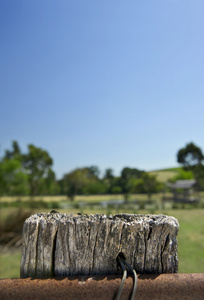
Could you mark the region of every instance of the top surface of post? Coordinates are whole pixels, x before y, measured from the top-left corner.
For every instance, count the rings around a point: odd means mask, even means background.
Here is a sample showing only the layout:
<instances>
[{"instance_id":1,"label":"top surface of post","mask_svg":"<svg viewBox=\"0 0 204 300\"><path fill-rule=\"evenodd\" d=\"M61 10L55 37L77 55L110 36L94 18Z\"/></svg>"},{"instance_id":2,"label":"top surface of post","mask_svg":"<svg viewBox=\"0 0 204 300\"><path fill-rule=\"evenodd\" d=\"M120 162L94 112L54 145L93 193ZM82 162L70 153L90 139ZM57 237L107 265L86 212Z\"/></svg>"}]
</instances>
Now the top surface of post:
<instances>
[{"instance_id":1,"label":"top surface of post","mask_svg":"<svg viewBox=\"0 0 204 300\"><path fill-rule=\"evenodd\" d=\"M21 277L45 277L79 275L97 275L120 274L121 271L117 263L117 257L119 253L123 255L128 263L135 268L138 273L172 273L177 272L178 268L177 247L177 241L176 237L179 229L179 222L173 217L161 215L149 215L119 214L112 216L101 215L97 214L93 215L79 215L55 213L38 213L27 219L24 224L23 235L23 248L21 264Z\"/></svg>"}]
</instances>

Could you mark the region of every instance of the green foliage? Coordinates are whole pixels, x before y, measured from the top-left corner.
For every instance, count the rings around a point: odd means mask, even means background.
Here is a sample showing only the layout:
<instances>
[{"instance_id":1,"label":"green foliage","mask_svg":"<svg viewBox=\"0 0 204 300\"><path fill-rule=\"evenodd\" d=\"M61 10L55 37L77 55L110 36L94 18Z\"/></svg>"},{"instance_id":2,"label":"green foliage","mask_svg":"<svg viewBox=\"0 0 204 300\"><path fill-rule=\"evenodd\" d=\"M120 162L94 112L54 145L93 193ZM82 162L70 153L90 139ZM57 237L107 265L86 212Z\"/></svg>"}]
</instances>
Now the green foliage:
<instances>
[{"instance_id":1,"label":"green foliage","mask_svg":"<svg viewBox=\"0 0 204 300\"><path fill-rule=\"evenodd\" d=\"M12 150L10 151L11 150L6 150L5 153L4 159L14 159L14 158L20 161L21 161L21 151L17 141L13 141L12 144Z\"/></svg>"},{"instance_id":2,"label":"green foliage","mask_svg":"<svg viewBox=\"0 0 204 300\"><path fill-rule=\"evenodd\" d=\"M56 195L60 194L60 186L58 185L54 171L50 168L49 167L47 175L44 179L44 184L40 187L42 187L41 190L42 191L41 194Z\"/></svg>"},{"instance_id":3,"label":"green foliage","mask_svg":"<svg viewBox=\"0 0 204 300\"><path fill-rule=\"evenodd\" d=\"M179 173L170 180L172 182L178 181L176 180L183 180L194 179L194 177L193 172L189 170L190 171L186 171L183 169L179 169L178 172Z\"/></svg>"},{"instance_id":4,"label":"green foliage","mask_svg":"<svg viewBox=\"0 0 204 300\"><path fill-rule=\"evenodd\" d=\"M121 194L122 192L122 188L119 186L113 186L111 190L111 194Z\"/></svg>"},{"instance_id":5,"label":"green foliage","mask_svg":"<svg viewBox=\"0 0 204 300\"><path fill-rule=\"evenodd\" d=\"M198 181L198 185L199 183L201 189L204 189L204 167L203 163L204 159L204 156L201 149L193 143L188 143L185 147L180 149L177 154L177 161L183 166L184 170L188 171L192 171L193 175L194 173L194 178Z\"/></svg>"},{"instance_id":6,"label":"green foliage","mask_svg":"<svg viewBox=\"0 0 204 300\"><path fill-rule=\"evenodd\" d=\"M33 200L35 195L67 195L72 201L78 195L83 195L110 194L114 195L123 193L125 200L129 200L132 193L146 193L150 199L153 193L160 191L163 187L163 183L167 181L166 173L171 170L171 177L174 176L173 181L180 179L190 179L193 177L199 181L200 187L204 189L204 176L203 155L200 148L191 143L178 152L178 160L186 169L177 168L167 169L167 171L163 170L159 172L146 172L133 168L124 167L119 177L115 177L111 168L106 169L103 177L99 177L100 171L97 166L93 166L82 168L78 168L64 175L63 179L57 180L54 172L52 168L53 161L48 152L31 144L29 145L26 153L22 153L16 140L12 142L11 150L6 150L4 156L0 162L0 190L1 196L6 195L30 195Z\"/></svg>"},{"instance_id":7,"label":"green foliage","mask_svg":"<svg viewBox=\"0 0 204 300\"><path fill-rule=\"evenodd\" d=\"M89 181L84 188L83 187L80 194L85 195L90 195L101 194L105 194L107 189L106 185L105 184L102 180L96 180L98 179L92 180L94 179L90 180Z\"/></svg>"},{"instance_id":8,"label":"green foliage","mask_svg":"<svg viewBox=\"0 0 204 300\"><path fill-rule=\"evenodd\" d=\"M196 168L201 165L203 160L204 160L204 156L201 149L199 147L192 143L189 143L183 148L178 151L177 155L177 159L178 163L182 164L183 167L187 170L192 170L192 171Z\"/></svg>"},{"instance_id":9,"label":"green foliage","mask_svg":"<svg viewBox=\"0 0 204 300\"><path fill-rule=\"evenodd\" d=\"M142 171L135 169L125 168L122 170L121 177L121 182L120 180L122 191L125 195L125 199L127 199L131 193L147 193L150 200L152 193L155 193L161 190L163 186L160 182L158 182L155 175L148 174L147 172Z\"/></svg>"},{"instance_id":10,"label":"green foliage","mask_svg":"<svg viewBox=\"0 0 204 300\"><path fill-rule=\"evenodd\" d=\"M92 166L90 167L84 168L87 169L88 177L98 179L99 177L100 171L98 167L96 166Z\"/></svg>"},{"instance_id":11,"label":"green foliage","mask_svg":"<svg viewBox=\"0 0 204 300\"><path fill-rule=\"evenodd\" d=\"M53 175L53 173L50 168L51 167L53 162L51 157L49 156L48 152L40 148L38 148L33 145L28 145L28 153L24 155L23 156L23 165L28 176L28 179L30 191L30 195L33 196L39 194L39 191L41 187L44 183L45 179L46 177L49 183L52 179L52 175L49 179L49 174Z\"/></svg>"},{"instance_id":12,"label":"green foliage","mask_svg":"<svg viewBox=\"0 0 204 300\"><path fill-rule=\"evenodd\" d=\"M113 170L110 168L109 168L105 170L105 173L103 179L104 183L106 186L106 192L112 194L110 193L115 193L111 190L113 190L113 187L115 183L115 179L113 174Z\"/></svg>"},{"instance_id":13,"label":"green foliage","mask_svg":"<svg viewBox=\"0 0 204 300\"><path fill-rule=\"evenodd\" d=\"M75 196L79 193L80 189L82 189L86 184L88 180L88 174L86 168L82 169L77 169L65 175L64 176L64 185L66 185L67 189L66 193L69 198L73 201Z\"/></svg>"},{"instance_id":14,"label":"green foliage","mask_svg":"<svg viewBox=\"0 0 204 300\"><path fill-rule=\"evenodd\" d=\"M28 153L22 154L17 142L13 141L11 150L6 150L3 158L0 162L0 189L1 195L25 195L29 194L33 197L34 195L41 194L53 194L59 191L59 188L57 184L55 179L55 175L51 168L52 160L47 151L43 150L32 145L28 145Z\"/></svg>"},{"instance_id":15,"label":"green foliage","mask_svg":"<svg viewBox=\"0 0 204 300\"><path fill-rule=\"evenodd\" d=\"M149 173L144 173L142 176L143 182L143 186L144 192L148 194L149 200L151 197L152 193L155 193L159 191L160 189L161 191L162 185L157 181L156 176L152 175L147 174Z\"/></svg>"},{"instance_id":16,"label":"green foliage","mask_svg":"<svg viewBox=\"0 0 204 300\"><path fill-rule=\"evenodd\" d=\"M21 162L15 158L7 159L9 158L4 158L0 163L0 187L1 195L18 195L27 194L28 192L28 179L27 175L23 172Z\"/></svg>"},{"instance_id":17,"label":"green foliage","mask_svg":"<svg viewBox=\"0 0 204 300\"><path fill-rule=\"evenodd\" d=\"M98 178L99 174L99 170L96 166L92 166L90 167L80 168L76 169L69 173L64 175L63 186L67 195L70 199L70 200L74 200L75 196L78 194L83 194L87 195L91 194L104 193L106 192L106 187L102 181Z\"/></svg>"},{"instance_id":18,"label":"green foliage","mask_svg":"<svg viewBox=\"0 0 204 300\"><path fill-rule=\"evenodd\" d=\"M122 169L121 174L120 180L119 182L126 201L127 201L131 193L133 192L135 183L135 179L137 179L141 177L144 172L145 171L137 170L139 169L134 169L126 167Z\"/></svg>"}]
</instances>

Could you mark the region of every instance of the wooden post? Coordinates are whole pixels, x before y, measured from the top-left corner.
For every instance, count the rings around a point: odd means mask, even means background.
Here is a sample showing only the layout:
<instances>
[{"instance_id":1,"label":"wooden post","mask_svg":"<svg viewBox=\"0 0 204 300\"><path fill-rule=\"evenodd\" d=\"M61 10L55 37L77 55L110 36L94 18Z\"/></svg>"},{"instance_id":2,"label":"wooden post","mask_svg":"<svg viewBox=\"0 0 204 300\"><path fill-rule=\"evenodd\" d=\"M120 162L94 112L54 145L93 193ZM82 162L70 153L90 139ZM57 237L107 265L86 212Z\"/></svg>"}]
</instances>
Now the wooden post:
<instances>
[{"instance_id":1,"label":"wooden post","mask_svg":"<svg viewBox=\"0 0 204 300\"><path fill-rule=\"evenodd\" d=\"M43 277L82 275L99 275L122 274L117 262L117 257L120 252L124 257L127 262L136 269L137 273L175 273L178 269L177 246L177 241L176 237L179 229L178 221L173 217L161 215L146 215L118 214L113 216L99 215L79 215L55 213L40 213L32 216L25 221L23 231L23 246L21 264L21 278L32 277L44 278Z\"/></svg>"}]
</instances>

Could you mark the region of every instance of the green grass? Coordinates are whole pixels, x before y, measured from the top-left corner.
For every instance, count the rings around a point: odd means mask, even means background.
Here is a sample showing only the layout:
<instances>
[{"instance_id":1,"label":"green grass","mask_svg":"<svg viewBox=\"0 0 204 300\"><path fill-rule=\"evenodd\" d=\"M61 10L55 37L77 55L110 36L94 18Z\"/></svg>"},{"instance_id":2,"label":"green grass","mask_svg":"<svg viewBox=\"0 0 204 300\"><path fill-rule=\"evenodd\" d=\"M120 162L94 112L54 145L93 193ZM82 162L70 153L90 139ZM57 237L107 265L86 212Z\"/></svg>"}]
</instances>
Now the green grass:
<instances>
[{"instance_id":1,"label":"green grass","mask_svg":"<svg viewBox=\"0 0 204 300\"><path fill-rule=\"evenodd\" d=\"M75 204L79 202L85 202L92 203L90 202L98 203L98 202L114 200L120 199L124 199L124 195L120 194L116 194L118 195L78 195L75 197L73 202L72 202L65 196L60 196L62 195L56 196L39 196L33 197L33 202L42 202L47 203L48 206L53 203L62 203L64 202L71 203ZM25 202L30 203L30 198L25 196L19 197L11 196L9 197L5 196L0 198L0 203L4 203L8 205L5 206L13 206L14 202L15 203L19 204L14 207L19 207L23 206ZM148 196L145 194L131 194L129 198L129 201L136 200L134 199L141 200L147 200ZM154 193L156 194L152 194L152 199L155 200L160 199L164 195L161 193Z\"/></svg>"},{"instance_id":2,"label":"green grass","mask_svg":"<svg viewBox=\"0 0 204 300\"><path fill-rule=\"evenodd\" d=\"M169 171L179 172L178 171L183 169L180 167L175 167L171 168L169 168L157 170L154 171L164 172Z\"/></svg>"},{"instance_id":3,"label":"green grass","mask_svg":"<svg viewBox=\"0 0 204 300\"><path fill-rule=\"evenodd\" d=\"M182 209L172 209L158 210L154 209L138 210L134 206L127 208L123 207L119 208L107 207L107 208L87 206L79 209L75 208L72 209L58 210L63 213L82 213L93 214L97 213L114 214L123 212L124 213L135 213L144 214L153 213L157 214L161 213L173 216L177 218L180 224L180 229L178 237L178 246L179 268L179 273L204 273L204 209L194 209L190 208ZM18 278L20 270L20 260L21 254L19 251L12 253L4 253L0 255L0 278ZM16 208L5 208L1 210L1 222L3 222L10 213L15 213ZM33 214L37 212L49 212L50 209L34 209L29 213Z\"/></svg>"},{"instance_id":4,"label":"green grass","mask_svg":"<svg viewBox=\"0 0 204 300\"><path fill-rule=\"evenodd\" d=\"M8 253L0 254L0 278L19 278L20 276L20 268L21 252L19 251L13 253Z\"/></svg>"},{"instance_id":5,"label":"green grass","mask_svg":"<svg viewBox=\"0 0 204 300\"><path fill-rule=\"evenodd\" d=\"M180 229L178 237L178 246L179 268L179 273L195 273L199 272L204 273L204 209L200 210L194 210L176 211L172 212L179 221L180 225Z\"/></svg>"},{"instance_id":6,"label":"green grass","mask_svg":"<svg viewBox=\"0 0 204 300\"><path fill-rule=\"evenodd\" d=\"M160 171L155 171L147 172L151 175L156 175L157 180L163 183L164 183L173 178L178 174L178 170L162 170Z\"/></svg>"}]
</instances>

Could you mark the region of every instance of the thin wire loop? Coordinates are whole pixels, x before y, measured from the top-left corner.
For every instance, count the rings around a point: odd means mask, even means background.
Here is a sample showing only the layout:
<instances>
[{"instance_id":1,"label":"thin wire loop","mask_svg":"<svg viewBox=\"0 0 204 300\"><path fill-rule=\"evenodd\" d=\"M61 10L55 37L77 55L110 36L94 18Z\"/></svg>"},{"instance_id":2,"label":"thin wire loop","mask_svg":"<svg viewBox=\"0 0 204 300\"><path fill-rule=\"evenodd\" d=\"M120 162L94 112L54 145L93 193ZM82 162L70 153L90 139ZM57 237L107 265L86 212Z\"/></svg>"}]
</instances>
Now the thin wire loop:
<instances>
[{"instance_id":1,"label":"thin wire loop","mask_svg":"<svg viewBox=\"0 0 204 300\"><path fill-rule=\"evenodd\" d=\"M136 272L131 265L130 265L123 259L122 258L123 263L127 265L132 272L134 277L134 282L133 289L131 297L131 300L134 300L136 292L137 286L137 274Z\"/></svg>"},{"instance_id":2,"label":"thin wire loop","mask_svg":"<svg viewBox=\"0 0 204 300\"><path fill-rule=\"evenodd\" d=\"M119 256L118 255L118 260L123 270L123 275L120 287L117 294L116 299L117 300L119 300L122 292L123 286L127 276L127 271L125 265L130 269L133 274L134 278L134 282L131 298L131 300L134 300L136 292L137 286L137 274L136 272L131 265L128 264L124 259Z\"/></svg>"},{"instance_id":3,"label":"thin wire loop","mask_svg":"<svg viewBox=\"0 0 204 300\"><path fill-rule=\"evenodd\" d=\"M127 277L127 271L123 262L119 256L118 255L118 260L123 270L123 275L119 290L118 291L116 296L116 300L119 300L121 295L124 283Z\"/></svg>"},{"instance_id":4,"label":"thin wire loop","mask_svg":"<svg viewBox=\"0 0 204 300\"><path fill-rule=\"evenodd\" d=\"M134 280L134 284L132 293L131 300L134 300L136 292L137 286L137 274L135 270L133 269Z\"/></svg>"}]
</instances>

